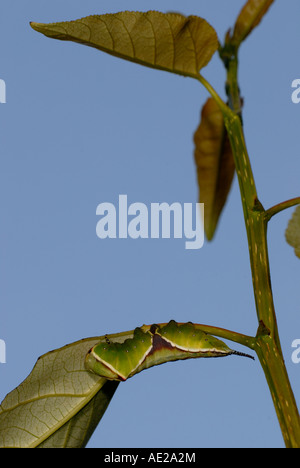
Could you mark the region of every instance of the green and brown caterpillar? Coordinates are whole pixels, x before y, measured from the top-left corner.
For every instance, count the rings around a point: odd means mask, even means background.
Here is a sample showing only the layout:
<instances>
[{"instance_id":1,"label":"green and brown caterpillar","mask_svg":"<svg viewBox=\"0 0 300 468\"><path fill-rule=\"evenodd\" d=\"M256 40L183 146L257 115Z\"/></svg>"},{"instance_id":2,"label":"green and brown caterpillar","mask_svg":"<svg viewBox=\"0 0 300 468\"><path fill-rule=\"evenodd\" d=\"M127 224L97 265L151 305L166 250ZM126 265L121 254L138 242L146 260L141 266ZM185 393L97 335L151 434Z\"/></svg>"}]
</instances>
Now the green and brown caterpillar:
<instances>
[{"instance_id":1,"label":"green and brown caterpillar","mask_svg":"<svg viewBox=\"0 0 300 468\"><path fill-rule=\"evenodd\" d=\"M168 324L160 326L156 324L149 326L144 325L135 329L133 338L126 339L123 343L111 342L107 336L104 342L97 343L87 354L85 362L86 368L96 374L109 380L113 380L124 381L143 370L166 362L194 358L207 357L223 357L231 355L245 356L254 359L252 356L232 350L223 342L211 335L198 328L191 322L179 324L172 319Z\"/></svg>"}]
</instances>

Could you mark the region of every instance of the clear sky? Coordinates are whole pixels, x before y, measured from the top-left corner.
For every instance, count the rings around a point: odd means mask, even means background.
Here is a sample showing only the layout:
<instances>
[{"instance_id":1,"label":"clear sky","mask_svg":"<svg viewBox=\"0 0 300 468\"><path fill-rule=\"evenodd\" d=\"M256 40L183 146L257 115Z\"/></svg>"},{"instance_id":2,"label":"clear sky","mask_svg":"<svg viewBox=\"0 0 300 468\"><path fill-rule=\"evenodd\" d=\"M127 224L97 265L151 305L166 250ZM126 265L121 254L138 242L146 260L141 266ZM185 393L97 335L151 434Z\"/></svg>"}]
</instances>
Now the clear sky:
<instances>
[{"instance_id":1,"label":"clear sky","mask_svg":"<svg viewBox=\"0 0 300 468\"><path fill-rule=\"evenodd\" d=\"M214 241L199 250L185 250L183 239L99 239L96 235L96 208L102 201L117 204L119 194L126 194L130 203L178 202L196 203L198 195L193 155L193 134L199 122L200 110L209 95L195 80L141 67L77 44L50 40L32 30L28 22L53 22L124 10L149 10L174 11L202 16L213 25L222 40L243 5L243 0L191 0L187 2L166 0L90 0L14 1L2 0L0 25L1 60L0 77L6 82L7 104L0 104L1 134L0 202L1 212L0 247L0 303L1 317L0 338L6 341L7 363L0 365L0 400L27 376L39 355L82 338L128 330L140 325L175 320L209 324L252 335L257 328L246 237L237 181L235 180ZM258 362L233 357L225 359L194 360L171 363L148 370L120 385L101 423L90 440L90 447L283 447L283 442L267 385ZM300 5L298 0L276 1L262 23L240 49L240 86L245 99L244 116L246 138L260 200L266 208L300 195L300 142L299 137L300 105L291 103L292 81L300 77ZM299 261L285 241L284 233L293 209L274 218L269 227L270 259L274 296L283 351L296 398L300 405L300 365L291 363L292 341L300 338L300 314ZM202 73L224 97L224 70L217 55Z\"/></svg>"}]
</instances>

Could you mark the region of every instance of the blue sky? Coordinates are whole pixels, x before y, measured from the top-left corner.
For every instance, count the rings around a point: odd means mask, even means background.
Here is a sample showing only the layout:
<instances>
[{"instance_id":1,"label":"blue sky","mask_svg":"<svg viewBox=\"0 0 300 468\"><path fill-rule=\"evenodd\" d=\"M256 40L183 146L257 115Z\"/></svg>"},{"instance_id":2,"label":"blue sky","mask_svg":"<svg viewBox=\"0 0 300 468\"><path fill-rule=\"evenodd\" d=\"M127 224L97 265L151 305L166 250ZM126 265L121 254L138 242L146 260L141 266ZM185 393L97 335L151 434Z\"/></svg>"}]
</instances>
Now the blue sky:
<instances>
[{"instance_id":1,"label":"blue sky","mask_svg":"<svg viewBox=\"0 0 300 468\"><path fill-rule=\"evenodd\" d=\"M1 135L0 203L1 211L0 250L1 318L0 339L6 340L7 364L0 364L1 399L29 374L38 356L51 350L85 337L130 330L140 325L167 321L171 319L215 325L251 335L256 333L257 325L245 231L237 181L235 180L214 241L199 250L186 250L182 239L99 239L96 235L96 207L103 202L117 203L119 194L127 194L129 203L196 203L198 195L193 155L193 134L199 122L201 108L208 96L206 91L194 80L138 66L77 44L50 40L32 30L28 22L53 22L124 10L149 10L174 11L202 16L213 25L222 40L244 3L240 0L191 0L187 2L164 0L124 1L32 0L11 2L3 0L1 19L1 79L6 81L8 103L0 105ZM259 363L233 357L222 360L194 360L167 364L142 373L120 385L102 421L90 441L89 447L283 447L283 442L267 386ZM292 80L300 78L300 3L296 0L285 2L276 2L262 23L240 49L240 86L245 99L244 118L246 139L260 200L266 208L300 195L300 144L299 137L300 105L292 104ZM300 365L292 364L292 341L300 338L299 261L285 241L284 232L293 210L288 210L271 221L268 234L272 280L280 334L287 367L298 404L300 400ZM202 73L224 98L224 70L217 55Z\"/></svg>"}]
</instances>

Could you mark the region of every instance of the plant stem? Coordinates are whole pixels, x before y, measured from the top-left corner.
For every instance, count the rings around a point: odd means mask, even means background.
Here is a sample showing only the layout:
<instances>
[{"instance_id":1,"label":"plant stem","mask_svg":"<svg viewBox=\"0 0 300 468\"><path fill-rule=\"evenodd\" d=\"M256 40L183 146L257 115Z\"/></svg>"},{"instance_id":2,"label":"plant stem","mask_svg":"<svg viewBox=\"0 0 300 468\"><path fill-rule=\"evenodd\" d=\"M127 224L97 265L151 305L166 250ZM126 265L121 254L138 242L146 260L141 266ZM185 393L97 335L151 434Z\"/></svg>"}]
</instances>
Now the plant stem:
<instances>
[{"instance_id":1,"label":"plant stem","mask_svg":"<svg viewBox=\"0 0 300 468\"><path fill-rule=\"evenodd\" d=\"M244 141L240 119L236 118L225 122L237 164L237 168L241 167L241 172L237 169L243 204L248 241L254 293L258 320L268 331L268 337L263 340L258 338L256 350L265 373L285 442L287 447L300 447L300 422L299 415L284 363L280 342L274 305L270 274L267 241L267 228L268 216L257 198L251 202L250 196L251 192L251 177L244 177L243 173L251 174L251 167L247 162L248 158L244 158L246 147L242 148Z\"/></svg>"},{"instance_id":2,"label":"plant stem","mask_svg":"<svg viewBox=\"0 0 300 468\"><path fill-rule=\"evenodd\" d=\"M255 351L256 342L256 338L229 330L217 327L207 325L199 324L194 324L196 328L198 328L207 333L212 335L238 343L251 349Z\"/></svg>"},{"instance_id":3,"label":"plant stem","mask_svg":"<svg viewBox=\"0 0 300 468\"><path fill-rule=\"evenodd\" d=\"M296 403L289 381L284 361L271 336L258 336L257 338L255 350L262 366L271 394L273 402L284 440L287 448L299 448L300 434L300 421Z\"/></svg>"},{"instance_id":4,"label":"plant stem","mask_svg":"<svg viewBox=\"0 0 300 468\"><path fill-rule=\"evenodd\" d=\"M251 166L247 150L242 126L241 101L237 75L238 69L238 48L231 48L227 43L225 65L227 69L227 78L226 89L229 100L230 108L224 103L212 87L206 81L202 76L198 80L206 87L221 108L233 152L241 196L248 240L254 294L259 325L255 348L266 377L270 390L284 440L287 447L300 447L300 418L293 393L285 366L280 343L272 292L267 242L267 224L272 215L296 203L294 201L285 203L265 211L258 198ZM220 55L222 59L222 49Z\"/></svg>"},{"instance_id":5,"label":"plant stem","mask_svg":"<svg viewBox=\"0 0 300 468\"><path fill-rule=\"evenodd\" d=\"M268 221L275 215L286 209L293 207L300 204L300 197L298 197L281 203L267 210L266 213L267 219Z\"/></svg>"}]
</instances>

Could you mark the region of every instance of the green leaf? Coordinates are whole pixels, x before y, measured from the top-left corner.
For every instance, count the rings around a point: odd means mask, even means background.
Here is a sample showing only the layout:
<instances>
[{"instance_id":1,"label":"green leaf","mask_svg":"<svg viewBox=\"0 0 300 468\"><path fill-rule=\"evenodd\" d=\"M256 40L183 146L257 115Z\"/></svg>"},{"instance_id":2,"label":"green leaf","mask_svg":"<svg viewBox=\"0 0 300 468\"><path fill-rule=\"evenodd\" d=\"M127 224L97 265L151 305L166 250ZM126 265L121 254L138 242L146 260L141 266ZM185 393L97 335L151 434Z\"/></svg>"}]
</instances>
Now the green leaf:
<instances>
[{"instance_id":1,"label":"green leaf","mask_svg":"<svg viewBox=\"0 0 300 468\"><path fill-rule=\"evenodd\" d=\"M290 245L295 248L295 253L298 258L300 258L300 204L296 209L290 221L289 222L288 227L286 231L286 239L289 245Z\"/></svg>"},{"instance_id":2,"label":"green leaf","mask_svg":"<svg viewBox=\"0 0 300 468\"><path fill-rule=\"evenodd\" d=\"M84 366L85 357L88 350L105 337L84 339L46 354L39 358L31 373L24 382L6 396L0 407L0 447L6 448L65 447L75 448L84 447L105 411L118 385L118 382L110 382L87 371ZM133 336L128 332L124 339Z\"/></svg>"},{"instance_id":3,"label":"green leaf","mask_svg":"<svg viewBox=\"0 0 300 468\"><path fill-rule=\"evenodd\" d=\"M36 447L39 448L83 448L85 447L105 412L116 389L115 382L109 382L107 381L101 388L87 405L51 436Z\"/></svg>"},{"instance_id":4,"label":"green leaf","mask_svg":"<svg viewBox=\"0 0 300 468\"><path fill-rule=\"evenodd\" d=\"M247 2L241 11L236 21L232 38L231 43L236 46L239 46L260 22L274 1L275 0L248 0Z\"/></svg>"},{"instance_id":5,"label":"green leaf","mask_svg":"<svg viewBox=\"0 0 300 468\"><path fill-rule=\"evenodd\" d=\"M235 169L234 160L227 132L225 128L223 116L221 111L214 99L209 98L205 104L202 110L201 122L194 136L195 146L195 157L200 195L200 203L204 203L204 226L207 239L212 240L222 211L228 196L233 180Z\"/></svg>"},{"instance_id":6,"label":"green leaf","mask_svg":"<svg viewBox=\"0 0 300 468\"><path fill-rule=\"evenodd\" d=\"M218 47L218 39L215 30L202 18L195 16L186 17L176 13L162 13L154 11L144 12L131 12L125 11L114 14L96 15L69 22L46 24L32 22L31 25L33 29L51 38L72 41L93 47L118 57L150 67L180 74L185 76L198 77L199 70L208 64Z\"/></svg>"}]
</instances>

